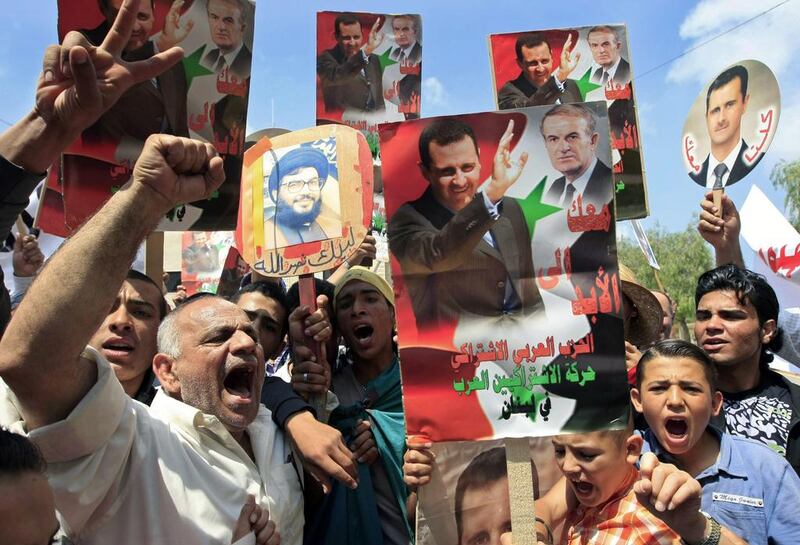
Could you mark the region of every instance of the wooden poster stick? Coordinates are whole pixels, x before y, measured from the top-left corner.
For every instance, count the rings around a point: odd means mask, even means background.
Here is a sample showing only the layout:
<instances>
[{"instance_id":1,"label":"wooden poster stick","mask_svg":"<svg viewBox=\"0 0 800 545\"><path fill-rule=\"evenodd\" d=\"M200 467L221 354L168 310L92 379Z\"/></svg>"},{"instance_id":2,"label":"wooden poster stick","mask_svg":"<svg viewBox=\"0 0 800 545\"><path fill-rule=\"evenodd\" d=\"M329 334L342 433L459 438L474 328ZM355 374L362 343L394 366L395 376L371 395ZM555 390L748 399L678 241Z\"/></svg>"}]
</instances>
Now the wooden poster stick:
<instances>
[{"instance_id":1,"label":"wooden poster stick","mask_svg":"<svg viewBox=\"0 0 800 545\"><path fill-rule=\"evenodd\" d=\"M509 496L511 515L512 539L514 545L536 545L536 533L533 484L529 438L506 438L504 442L505 446L509 488Z\"/></svg>"},{"instance_id":2,"label":"wooden poster stick","mask_svg":"<svg viewBox=\"0 0 800 545\"><path fill-rule=\"evenodd\" d=\"M715 216L721 218L722 216L722 205L721 201L724 193L724 189L720 188L718 189L716 188L712 190L713 202L717 210Z\"/></svg>"},{"instance_id":3,"label":"wooden poster stick","mask_svg":"<svg viewBox=\"0 0 800 545\"><path fill-rule=\"evenodd\" d=\"M304 274L299 276L298 285L299 290L300 304L309 307L312 313L317 310L316 297L316 290L313 274ZM323 394L316 394L309 397L309 403L315 410L318 416L324 414L324 409L326 402L326 396ZM309 346L312 350L318 362L323 365L327 365L327 362L323 362L321 358L322 348L321 343L313 340L313 338L308 339Z\"/></svg>"},{"instance_id":4,"label":"wooden poster stick","mask_svg":"<svg viewBox=\"0 0 800 545\"><path fill-rule=\"evenodd\" d=\"M162 286L163 282L164 237L164 233L159 231L150 233L145 242L145 274L153 280L157 286Z\"/></svg>"},{"instance_id":5,"label":"wooden poster stick","mask_svg":"<svg viewBox=\"0 0 800 545\"><path fill-rule=\"evenodd\" d=\"M667 293L662 282L660 278L658 269L654 268L653 269L654 276L660 291L663 293Z\"/></svg>"}]
</instances>

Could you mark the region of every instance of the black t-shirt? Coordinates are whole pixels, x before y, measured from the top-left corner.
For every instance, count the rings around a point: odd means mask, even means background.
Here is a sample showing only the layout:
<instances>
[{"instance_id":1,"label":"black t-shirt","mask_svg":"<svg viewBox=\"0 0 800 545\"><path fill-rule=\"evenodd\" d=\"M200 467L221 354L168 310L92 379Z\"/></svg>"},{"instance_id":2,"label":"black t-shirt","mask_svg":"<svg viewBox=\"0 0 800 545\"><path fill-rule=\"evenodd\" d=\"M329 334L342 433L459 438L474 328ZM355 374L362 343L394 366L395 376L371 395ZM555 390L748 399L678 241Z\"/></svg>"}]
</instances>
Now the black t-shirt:
<instances>
[{"instance_id":1,"label":"black t-shirt","mask_svg":"<svg viewBox=\"0 0 800 545\"><path fill-rule=\"evenodd\" d=\"M748 438L765 444L782 456L786 455L787 442L792 413L791 394L776 373L762 370L762 377L758 386L751 390L734 393L723 392L724 399L723 403L727 432L731 434Z\"/></svg>"}]
</instances>

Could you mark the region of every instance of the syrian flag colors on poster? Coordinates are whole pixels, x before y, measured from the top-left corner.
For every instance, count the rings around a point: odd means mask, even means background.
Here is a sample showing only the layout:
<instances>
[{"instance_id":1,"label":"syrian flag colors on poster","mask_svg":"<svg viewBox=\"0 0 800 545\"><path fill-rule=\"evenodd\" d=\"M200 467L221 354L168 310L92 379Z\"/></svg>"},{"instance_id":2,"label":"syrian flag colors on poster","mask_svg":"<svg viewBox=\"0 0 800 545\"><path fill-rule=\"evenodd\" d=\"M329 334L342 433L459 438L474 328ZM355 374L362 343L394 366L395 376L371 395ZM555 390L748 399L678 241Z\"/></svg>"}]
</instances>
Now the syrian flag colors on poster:
<instances>
[{"instance_id":1,"label":"syrian flag colors on poster","mask_svg":"<svg viewBox=\"0 0 800 545\"><path fill-rule=\"evenodd\" d=\"M741 234L747 243L755 253L754 270L766 276L770 284L775 290L783 307L794 307L800 305L800 234L757 186L753 185L740 211L741 225ZM769 229L765 229L764 225L769 225Z\"/></svg>"},{"instance_id":2,"label":"syrian flag colors on poster","mask_svg":"<svg viewBox=\"0 0 800 545\"><path fill-rule=\"evenodd\" d=\"M618 427L625 425L628 405L621 312L621 293L617 271L610 143L606 102L549 106L384 124L380 126L383 177L394 288L407 432L440 441L552 435L565 432ZM579 133L580 151L565 157L556 146L546 147L540 126L558 140ZM495 222L487 212L484 195L493 194L499 183L504 189ZM432 134L428 157L420 157L418 145ZM447 146L434 143L441 133L448 135ZM578 181L578 189L568 187L565 176Z\"/></svg>"}]
</instances>

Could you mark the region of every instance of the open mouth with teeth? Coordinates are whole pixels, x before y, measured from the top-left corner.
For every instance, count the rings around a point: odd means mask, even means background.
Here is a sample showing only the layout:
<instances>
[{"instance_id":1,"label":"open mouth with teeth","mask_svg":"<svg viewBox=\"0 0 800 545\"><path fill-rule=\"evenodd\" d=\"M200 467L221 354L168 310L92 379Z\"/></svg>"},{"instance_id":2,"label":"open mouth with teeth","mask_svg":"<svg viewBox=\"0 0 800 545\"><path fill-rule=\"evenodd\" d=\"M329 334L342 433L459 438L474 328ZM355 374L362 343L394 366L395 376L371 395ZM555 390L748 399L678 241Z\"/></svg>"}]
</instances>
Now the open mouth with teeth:
<instances>
[{"instance_id":1,"label":"open mouth with teeth","mask_svg":"<svg viewBox=\"0 0 800 545\"><path fill-rule=\"evenodd\" d=\"M363 343L370 340L374 332L374 328L371 326L366 324L362 324L355 327L353 331L355 338Z\"/></svg>"},{"instance_id":2,"label":"open mouth with teeth","mask_svg":"<svg viewBox=\"0 0 800 545\"><path fill-rule=\"evenodd\" d=\"M686 421L682 419L672 418L668 418L665 422L664 427L668 435L672 438L680 439L686 436L688 432L688 425Z\"/></svg>"},{"instance_id":3,"label":"open mouth with teeth","mask_svg":"<svg viewBox=\"0 0 800 545\"><path fill-rule=\"evenodd\" d=\"M594 487L591 483L583 481L572 481L573 488L578 496L585 497L591 495L594 489Z\"/></svg>"},{"instance_id":4,"label":"open mouth with teeth","mask_svg":"<svg viewBox=\"0 0 800 545\"><path fill-rule=\"evenodd\" d=\"M102 344L102 349L105 356L109 359L121 358L130 354L134 349L131 343L116 340L118 341L108 341Z\"/></svg>"},{"instance_id":5,"label":"open mouth with teeth","mask_svg":"<svg viewBox=\"0 0 800 545\"><path fill-rule=\"evenodd\" d=\"M239 366L229 370L223 381L223 386L226 392L231 395L239 398L245 401L249 401L252 397L253 383L255 371L251 366Z\"/></svg>"}]
</instances>

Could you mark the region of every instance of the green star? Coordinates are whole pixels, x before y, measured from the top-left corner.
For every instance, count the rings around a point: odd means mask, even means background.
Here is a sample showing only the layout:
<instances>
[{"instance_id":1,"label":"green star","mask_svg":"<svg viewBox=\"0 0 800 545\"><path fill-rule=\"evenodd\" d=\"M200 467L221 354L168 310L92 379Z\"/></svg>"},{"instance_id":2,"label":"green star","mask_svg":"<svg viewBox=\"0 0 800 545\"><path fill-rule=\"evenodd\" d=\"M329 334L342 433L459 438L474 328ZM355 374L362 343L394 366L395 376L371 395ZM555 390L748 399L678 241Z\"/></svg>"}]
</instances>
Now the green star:
<instances>
[{"instance_id":1,"label":"green star","mask_svg":"<svg viewBox=\"0 0 800 545\"><path fill-rule=\"evenodd\" d=\"M597 84L590 82L591 68L589 68L579 80L575 80L581 94L582 101L585 101L588 93L598 88L602 87L602 85Z\"/></svg>"},{"instance_id":2,"label":"green star","mask_svg":"<svg viewBox=\"0 0 800 545\"><path fill-rule=\"evenodd\" d=\"M383 72L385 68L392 65L397 64L397 61L393 60L389 57L392 47L383 52L378 58L379 58L381 70Z\"/></svg>"},{"instance_id":3,"label":"green star","mask_svg":"<svg viewBox=\"0 0 800 545\"><path fill-rule=\"evenodd\" d=\"M183 59L183 66L187 82L187 88L190 88L193 78L199 76L212 75L214 72L206 68L200 64L200 60L204 52L206 46L204 45L189 56Z\"/></svg>"},{"instance_id":4,"label":"green star","mask_svg":"<svg viewBox=\"0 0 800 545\"><path fill-rule=\"evenodd\" d=\"M543 195L547 177L545 175L542 179L525 199L520 199L518 202L523 212L528 228L529 234L532 239L536 222L562 209L561 208L543 203L541 199Z\"/></svg>"}]
</instances>

